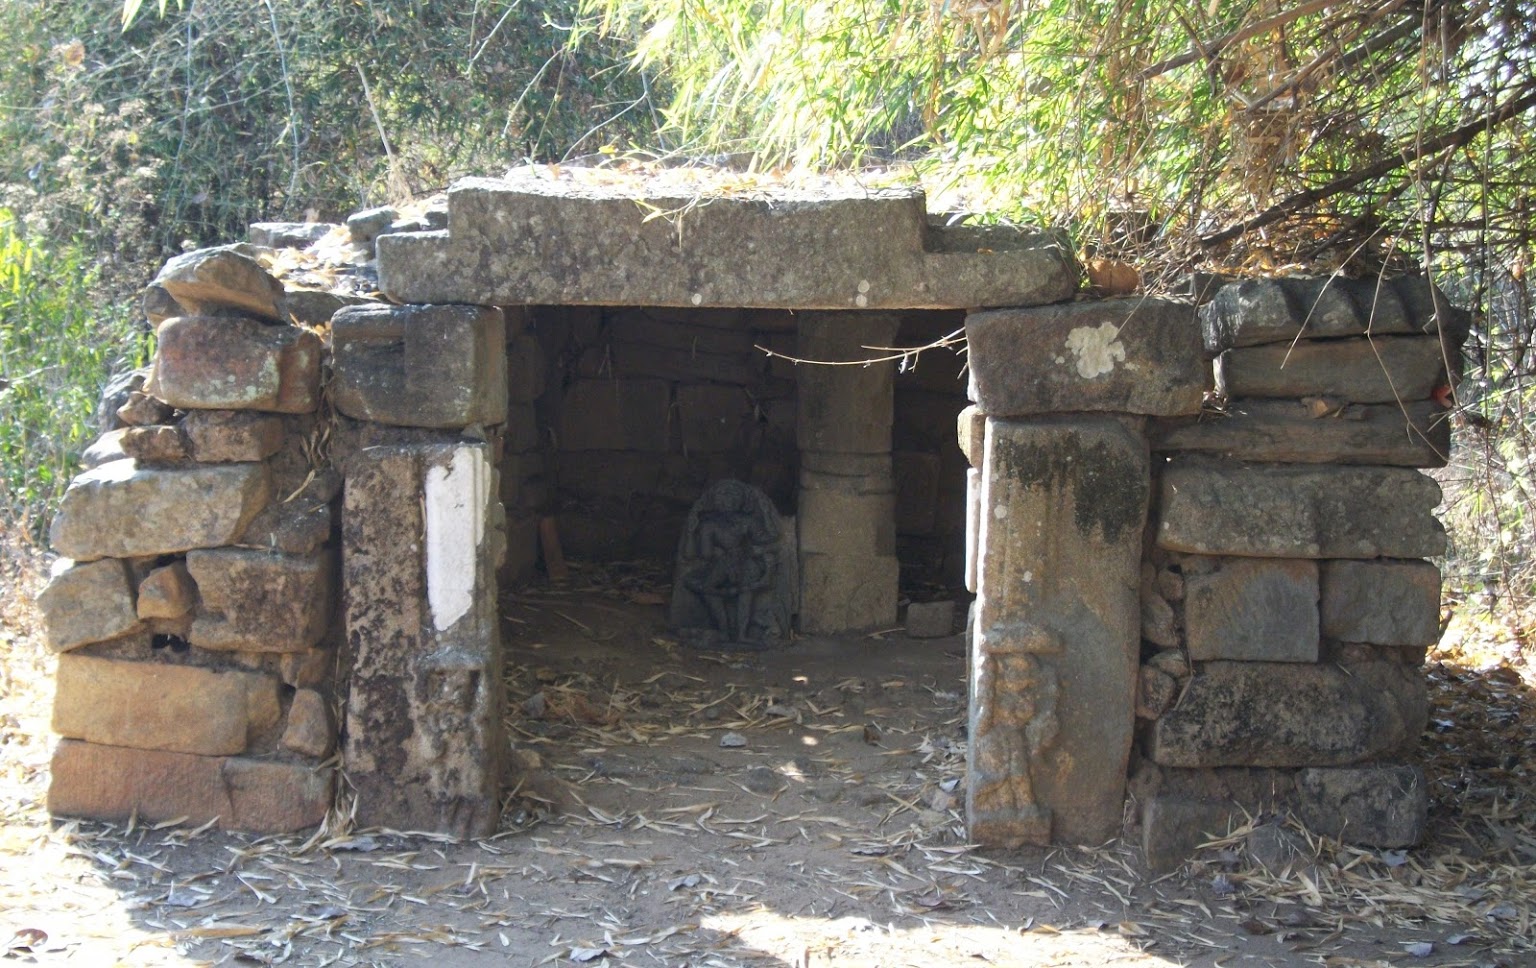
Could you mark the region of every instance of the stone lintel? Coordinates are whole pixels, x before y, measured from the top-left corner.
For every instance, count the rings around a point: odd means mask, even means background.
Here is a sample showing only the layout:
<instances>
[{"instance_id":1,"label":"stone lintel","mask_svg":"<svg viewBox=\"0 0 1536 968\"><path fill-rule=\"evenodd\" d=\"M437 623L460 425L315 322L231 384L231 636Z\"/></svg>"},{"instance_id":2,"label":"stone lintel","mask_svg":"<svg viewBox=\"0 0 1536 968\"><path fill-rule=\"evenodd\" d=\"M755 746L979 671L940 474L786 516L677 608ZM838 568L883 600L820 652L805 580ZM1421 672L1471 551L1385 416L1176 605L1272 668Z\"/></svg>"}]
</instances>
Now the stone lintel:
<instances>
[{"instance_id":1,"label":"stone lintel","mask_svg":"<svg viewBox=\"0 0 1536 968\"><path fill-rule=\"evenodd\" d=\"M1148 501L1148 459L1145 441L1114 417L987 421L979 506L977 598L972 652L967 812L970 836L979 843L1002 846L1052 842L1101 843L1120 830L1132 733L1139 647L1139 583L1141 548Z\"/></svg>"},{"instance_id":2,"label":"stone lintel","mask_svg":"<svg viewBox=\"0 0 1536 968\"><path fill-rule=\"evenodd\" d=\"M693 189L613 172L529 165L500 178L464 178L449 191L449 231L385 235L377 239L380 286L391 299L411 303L539 304L818 309L945 308L1042 304L1068 299L1077 288L1079 270L1067 244L1054 235L1007 229L930 225L922 192L912 188L874 189L829 183L812 189L781 186L752 192Z\"/></svg>"}]
</instances>

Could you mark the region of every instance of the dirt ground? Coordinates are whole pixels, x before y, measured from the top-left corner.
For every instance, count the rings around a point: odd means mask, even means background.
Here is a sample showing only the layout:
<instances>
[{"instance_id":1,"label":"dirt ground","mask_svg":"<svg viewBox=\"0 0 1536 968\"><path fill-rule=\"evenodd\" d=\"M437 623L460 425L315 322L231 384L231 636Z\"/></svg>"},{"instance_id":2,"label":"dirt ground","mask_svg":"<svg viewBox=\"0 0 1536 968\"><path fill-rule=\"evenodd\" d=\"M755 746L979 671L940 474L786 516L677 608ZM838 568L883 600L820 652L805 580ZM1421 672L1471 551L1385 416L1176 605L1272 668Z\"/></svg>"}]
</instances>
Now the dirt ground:
<instances>
[{"instance_id":1,"label":"dirt ground","mask_svg":"<svg viewBox=\"0 0 1536 968\"><path fill-rule=\"evenodd\" d=\"M39 645L28 600L37 574L11 561L0 578L0 940L5 961L44 964L546 965L883 966L972 964L1078 966L1535 966L1536 715L1529 670L1508 647L1479 666L1455 640L1429 666L1436 706L1426 748L1434 798L1431 842L1410 852L1374 852L1316 840L1260 817L1169 877L1149 878L1132 848L1000 852L968 846L962 823L964 660L961 639L913 640L899 629L858 639L801 638L778 652L741 655L689 652L667 637L656 570L618 565L579 571L570 586L539 586L505 600L510 731L531 778L509 798L501 834L463 846L387 831L350 830L340 815L312 837L258 838L165 825L53 822L38 805L46 785L49 660ZM1295 861L1264 867L1258 839L1299 848Z\"/></svg>"}]
</instances>

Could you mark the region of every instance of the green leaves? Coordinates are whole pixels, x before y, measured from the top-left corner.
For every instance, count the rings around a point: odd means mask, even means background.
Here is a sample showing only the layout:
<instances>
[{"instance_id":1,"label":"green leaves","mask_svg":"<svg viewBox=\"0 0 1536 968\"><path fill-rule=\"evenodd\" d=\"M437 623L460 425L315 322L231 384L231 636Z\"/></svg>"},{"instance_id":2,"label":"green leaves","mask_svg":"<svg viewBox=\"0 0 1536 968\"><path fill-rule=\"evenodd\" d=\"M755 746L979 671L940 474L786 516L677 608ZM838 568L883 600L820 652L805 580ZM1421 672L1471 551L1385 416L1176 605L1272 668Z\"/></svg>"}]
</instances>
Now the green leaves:
<instances>
[{"instance_id":1,"label":"green leaves","mask_svg":"<svg viewBox=\"0 0 1536 968\"><path fill-rule=\"evenodd\" d=\"M122 15L122 29L126 31L136 20L142 6L142 0L124 0ZM167 8L167 0L159 0L158 7L159 16L163 18ZM182 5L182 0L177 0L179 9Z\"/></svg>"}]
</instances>

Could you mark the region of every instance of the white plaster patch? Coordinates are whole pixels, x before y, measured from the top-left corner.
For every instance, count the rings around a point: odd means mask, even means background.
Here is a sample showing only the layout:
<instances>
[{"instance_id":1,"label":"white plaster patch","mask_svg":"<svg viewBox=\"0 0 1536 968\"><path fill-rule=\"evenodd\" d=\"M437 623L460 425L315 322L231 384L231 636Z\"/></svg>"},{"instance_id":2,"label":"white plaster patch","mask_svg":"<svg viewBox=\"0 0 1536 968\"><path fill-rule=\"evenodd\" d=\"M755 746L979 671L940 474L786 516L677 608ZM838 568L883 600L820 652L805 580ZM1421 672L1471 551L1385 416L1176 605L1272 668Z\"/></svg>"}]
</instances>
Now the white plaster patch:
<instances>
[{"instance_id":1,"label":"white plaster patch","mask_svg":"<svg viewBox=\"0 0 1536 968\"><path fill-rule=\"evenodd\" d=\"M1027 584L1033 581L1033 576L1032 571L1024 571L1022 578L1023 582Z\"/></svg>"},{"instance_id":2,"label":"white plaster patch","mask_svg":"<svg viewBox=\"0 0 1536 968\"><path fill-rule=\"evenodd\" d=\"M993 518L1000 521L1005 519L1008 515L1008 510L1007 506L1003 504L999 504L993 508Z\"/></svg>"},{"instance_id":3,"label":"white plaster patch","mask_svg":"<svg viewBox=\"0 0 1536 968\"><path fill-rule=\"evenodd\" d=\"M868 305L868 298L865 294L860 294L855 297L855 304L860 307L864 307Z\"/></svg>"},{"instance_id":4,"label":"white plaster patch","mask_svg":"<svg viewBox=\"0 0 1536 968\"><path fill-rule=\"evenodd\" d=\"M448 629L467 613L473 604L476 590L479 550L485 535L487 506L491 474L484 447L470 445L457 448L448 463L427 468L424 485L426 528L426 563L428 600L434 626L439 632Z\"/></svg>"},{"instance_id":5,"label":"white plaster patch","mask_svg":"<svg viewBox=\"0 0 1536 968\"><path fill-rule=\"evenodd\" d=\"M1123 362L1126 357L1124 345L1117 339L1119 329L1112 323L1106 322L1097 327L1084 326L1073 329L1067 337L1066 346L1076 358L1076 367L1082 378L1089 379L1113 372L1117 362Z\"/></svg>"},{"instance_id":6,"label":"white plaster patch","mask_svg":"<svg viewBox=\"0 0 1536 968\"><path fill-rule=\"evenodd\" d=\"M692 293L690 300L693 306L697 306L701 305L703 301L703 297L701 293Z\"/></svg>"},{"instance_id":7,"label":"white plaster patch","mask_svg":"<svg viewBox=\"0 0 1536 968\"><path fill-rule=\"evenodd\" d=\"M860 293L868 293L871 289L871 283L867 280L861 280L857 286L857 291Z\"/></svg>"}]
</instances>

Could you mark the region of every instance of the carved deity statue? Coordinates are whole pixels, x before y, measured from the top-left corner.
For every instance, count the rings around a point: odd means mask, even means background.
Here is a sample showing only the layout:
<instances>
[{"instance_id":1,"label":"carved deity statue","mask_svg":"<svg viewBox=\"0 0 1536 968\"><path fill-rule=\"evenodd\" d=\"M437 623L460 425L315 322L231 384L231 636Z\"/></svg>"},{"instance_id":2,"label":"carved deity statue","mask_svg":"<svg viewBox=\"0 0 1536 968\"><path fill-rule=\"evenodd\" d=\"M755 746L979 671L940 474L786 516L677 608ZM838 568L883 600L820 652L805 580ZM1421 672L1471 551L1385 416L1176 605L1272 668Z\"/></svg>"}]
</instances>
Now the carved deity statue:
<instances>
[{"instance_id":1,"label":"carved deity statue","mask_svg":"<svg viewBox=\"0 0 1536 968\"><path fill-rule=\"evenodd\" d=\"M679 543L670 616L672 626L688 646L728 650L753 650L765 648L781 639L788 630L788 610L784 590L786 572L781 557L782 527L771 501L759 490L737 480L723 480L711 486L692 507Z\"/></svg>"}]
</instances>

